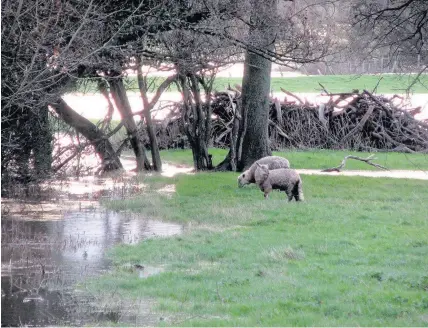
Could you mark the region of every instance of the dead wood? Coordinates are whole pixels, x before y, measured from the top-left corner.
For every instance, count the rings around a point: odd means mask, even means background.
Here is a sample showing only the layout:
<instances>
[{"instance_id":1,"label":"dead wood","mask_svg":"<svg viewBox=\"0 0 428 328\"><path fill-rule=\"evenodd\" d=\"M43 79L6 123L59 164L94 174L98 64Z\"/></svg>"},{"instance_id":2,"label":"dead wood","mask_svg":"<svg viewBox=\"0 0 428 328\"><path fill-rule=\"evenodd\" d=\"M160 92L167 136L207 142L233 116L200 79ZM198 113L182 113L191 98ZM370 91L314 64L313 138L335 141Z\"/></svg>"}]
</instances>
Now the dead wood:
<instances>
[{"instance_id":1,"label":"dead wood","mask_svg":"<svg viewBox=\"0 0 428 328\"><path fill-rule=\"evenodd\" d=\"M289 148L306 149L310 148L395 151L412 152L428 152L428 126L427 122L415 119L413 115L417 110L409 112L403 107L394 103L392 98L375 95L366 90L360 93L356 91L338 94L329 93L330 100L321 105L307 103L293 93L283 90L287 94L293 98L294 102L271 99L268 130L272 150ZM231 164L226 162L231 161L236 162L241 144L240 137L245 129L245 117L241 113L245 109L238 106L241 97L238 87L224 92L218 92L213 95L211 103L213 116L210 144L220 148L233 148L235 156L229 156L228 160L221 166L230 170ZM177 147L177 140L187 139L185 134L177 128L180 110L174 109L167 122L157 129L157 134L160 139L161 148L168 148ZM338 105L342 99L346 103Z\"/></svg>"},{"instance_id":2,"label":"dead wood","mask_svg":"<svg viewBox=\"0 0 428 328\"><path fill-rule=\"evenodd\" d=\"M302 104L306 103L301 99L301 98L294 94L282 88L280 88L282 92L283 92L288 95L294 98L300 102Z\"/></svg>"},{"instance_id":3,"label":"dead wood","mask_svg":"<svg viewBox=\"0 0 428 328\"><path fill-rule=\"evenodd\" d=\"M376 155L370 155L370 156L366 158L362 158L357 156L351 155L347 155L342 161L340 165L336 167L325 169L320 172L340 172L345 166L346 162L348 159L352 159L362 161L370 165L384 170L388 170L387 168L379 164L371 162L377 158L373 157Z\"/></svg>"},{"instance_id":4,"label":"dead wood","mask_svg":"<svg viewBox=\"0 0 428 328\"><path fill-rule=\"evenodd\" d=\"M370 115L372 114L375 107L372 104L364 115L360 122L344 137L344 140L348 139L351 136L363 128Z\"/></svg>"}]
</instances>

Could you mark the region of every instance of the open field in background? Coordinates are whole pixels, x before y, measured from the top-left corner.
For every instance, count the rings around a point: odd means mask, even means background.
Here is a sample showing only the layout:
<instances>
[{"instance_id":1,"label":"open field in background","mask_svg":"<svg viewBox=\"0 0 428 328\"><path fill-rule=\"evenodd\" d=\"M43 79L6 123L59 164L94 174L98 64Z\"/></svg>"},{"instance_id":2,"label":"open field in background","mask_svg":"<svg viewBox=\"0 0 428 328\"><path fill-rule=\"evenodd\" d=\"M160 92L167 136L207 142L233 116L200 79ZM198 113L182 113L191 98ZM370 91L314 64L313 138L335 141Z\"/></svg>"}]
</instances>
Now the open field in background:
<instances>
[{"instance_id":1,"label":"open field in background","mask_svg":"<svg viewBox=\"0 0 428 328\"><path fill-rule=\"evenodd\" d=\"M299 169L323 169L338 166L346 155L353 155L365 158L374 153L377 159L374 162L390 169L411 170L424 170L428 171L428 154L413 154L386 152L373 153L352 151L314 150L299 151L295 150L285 150L283 151L273 152L273 155L281 156L286 158L290 161L292 168ZM171 163L192 166L193 164L192 154L190 149L183 150L165 150L161 151L161 157L163 161ZM348 160L344 169L355 170L380 170L363 162L354 160ZM213 155L213 164L217 165L224 159L228 151L227 149L210 148L209 153Z\"/></svg>"},{"instance_id":2,"label":"open field in background","mask_svg":"<svg viewBox=\"0 0 428 328\"><path fill-rule=\"evenodd\" d=\"M117 266L116 270L88 284L89 288L98 292L109 290L114 286L117 294L124 298L148 298L154 300L155 311L164 318L160 325L193 326L428 326L428 239L428 223L427 219L428 185L426 181L348 177L303 176L305 203L285 202L283 193L274 192L266 202L255 184L239 190L236 183L236 173L200 173L193 175L180 175L172 178L141 176L153 191L130 199L111 201L105 204L108 208L138 212L150 217L187 224L187 232L182 236L163 239L146 240L135 246L120 246L113 249L109 255ZM164 273L141 280L136 273L121 268L126 263L164 267ZM155 190L173 183L177 191L172 195L158 194Z\"/></svg>"},{"instance_id":3,"label":"open field in background","mask_svg":"<svg viewBox=\"0 0 428 328\"><path fill-rule=\"evenodd\" d=\"M328 97L320 97L321 89L318 83L323 84L329 92L349 92L357 88L360 92L364 89L373 90L381 77L376 75L364 75L360 76L344 75L335 75L333 76L312 76L278 77L272 77L272 93L275 98L284 99L285 94L281 91L281 87L297 94L303 99L307 99L309 102L317 104L328 101ZM65 95L64 100L79 113L88 118L100 119L106 115L108 106L106 99L97 92L95 82L86 81L74 91ZM428 73L420 77L421 82L414 85L410 97L405 99L405 106L412 108L420 106L423 112L417 115L418 120L428 118ZM389 97L398 93L403 93L406 88L412 81L415 75L408 75L384 74L376 91ZM181 95L174 84L163 93L151 115L156 119L163 119L170 111L164 107L181 100ZM126 84L128 90L127 94L131 107L134 112L142 110L142 102L137 87L136 77L128 76ZM215 81L215 89L220 91L226 89L229 84L233 86L242 83L242 77L233 77L218 76ZM153 81L155 85L159 85L165 77L157 77L150 76L149 79ZM120 120L120 115L116 109L112 115L115 120ZM149 92L149 98L153 97L153 92ZM396 99L397 104L400 99Z\"/></svg>"},{"instance_id":4,"label":"open field in background","mask_svg":"<svg viewBox=\"0 0 428 328\"><path fill-rule=\"evenodd\" d=\"M372 91L379 82L377 93L404 93L407 87L413 82L415 75L384 74L386 75L320 75L308 76L286 77L273 77L271 81L271 88L273 92L279 92L281 87L291 92L314 93L320 93L322 89L319 84L320 82L330 92L349 92L355 89L361 90L366 89ZM234 86L235 84L242 85L242 77L216 77L214 84L214 89L218 91L225 90L229 85ZM419 80L410 90L414 93L428 93L428 74L423 74ZM90 93L97 92L96 82L85 82L78 87L76 92L86 92ZM130 76L125 80L128 91L138 91L138 83L136 77ZM153 81L153 86L159 86L166 77L149 77L149 81ZM167 91L177 91L175 84L172 84ZM378 81L382 76L382 81Z\"/></svg>"}]
</instances>

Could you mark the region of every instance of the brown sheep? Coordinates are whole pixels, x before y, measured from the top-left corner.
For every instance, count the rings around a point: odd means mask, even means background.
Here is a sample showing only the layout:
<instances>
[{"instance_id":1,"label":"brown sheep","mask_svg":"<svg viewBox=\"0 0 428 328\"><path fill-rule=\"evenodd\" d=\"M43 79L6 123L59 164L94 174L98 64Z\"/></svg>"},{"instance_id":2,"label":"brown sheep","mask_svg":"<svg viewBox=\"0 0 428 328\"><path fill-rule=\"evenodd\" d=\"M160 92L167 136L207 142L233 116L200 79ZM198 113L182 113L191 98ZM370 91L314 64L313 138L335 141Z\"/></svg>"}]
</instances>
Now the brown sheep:
<instances>
[{"instance_id":1,"label":"brown sheep","mask_svg":"<svg viewBox=\"0 0 428 328\"><path fill-rule=\"evenodd\" d=\"M267 198L272 189L277 189L286 193L290 202L294 197L296 201L303 201L304 199L302 187L302 181L297 171L292 169L279 169L269 170L268 165L260 164L256 163L257 168L255 172L255 178L256 182L260 188L264 193L264 197Z\"/></svg>"},{"instance_id":2,"label":"brown sheep","mask_svg":"<svg viewBox=\"0 0 428 328\"><path fill-rule=\"evenodd\" d=\"M261 164L267 165L270 170L282 168L290 168L290 164L288 160L282 157L276 156L268 156L262 158L258 160L250 166L250 168L243 172L238 178L238 186L241 187L248 184L256 182L254 176L257 167L256 163Z\"/></svg>"}]
</instances>

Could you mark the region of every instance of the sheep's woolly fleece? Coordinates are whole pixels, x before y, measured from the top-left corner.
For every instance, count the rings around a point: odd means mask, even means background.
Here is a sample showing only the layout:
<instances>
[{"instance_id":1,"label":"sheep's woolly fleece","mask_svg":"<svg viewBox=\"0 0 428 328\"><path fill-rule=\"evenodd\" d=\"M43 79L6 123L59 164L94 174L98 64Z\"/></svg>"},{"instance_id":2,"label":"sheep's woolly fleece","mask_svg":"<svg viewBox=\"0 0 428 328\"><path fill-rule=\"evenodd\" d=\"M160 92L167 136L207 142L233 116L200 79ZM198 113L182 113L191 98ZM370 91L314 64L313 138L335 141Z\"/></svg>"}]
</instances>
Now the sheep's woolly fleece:
<instances>
[{"instance_id":1,"label":"sheep's woolly fleece","mask_svg":"<svg viewBox=\"0 0 428 328\"><path fill-rule=\"evenodd\" d=\"M283 191L287 194L289 202L294 198L298 201L303 201L304 199L302 187L302 182L299 174L296 170L288 169L279 169L269 170L268 165L263 165L257 164L257 168L255 172L255 178L256 182L260 188L264 193L265 198L267 198L272 189L277 189Z\"/></svg>"},{"instance_id":2,"label":"sheep's woolly fleece","mask_svg":"<svg viewBox=\"0 0 428 328\"><path fill-rule=\"evenodd\" d=\"M250 168L245 171L240 175L238 177L238 186L241 187L248 184L255 183L254 173L255 173L257 167L257 163L260 164L267 165L270 170L282 168L290 168L290 162L285 158L277 156L268 156L260 159L253 163Z\"/></svg>"}]
</instances>

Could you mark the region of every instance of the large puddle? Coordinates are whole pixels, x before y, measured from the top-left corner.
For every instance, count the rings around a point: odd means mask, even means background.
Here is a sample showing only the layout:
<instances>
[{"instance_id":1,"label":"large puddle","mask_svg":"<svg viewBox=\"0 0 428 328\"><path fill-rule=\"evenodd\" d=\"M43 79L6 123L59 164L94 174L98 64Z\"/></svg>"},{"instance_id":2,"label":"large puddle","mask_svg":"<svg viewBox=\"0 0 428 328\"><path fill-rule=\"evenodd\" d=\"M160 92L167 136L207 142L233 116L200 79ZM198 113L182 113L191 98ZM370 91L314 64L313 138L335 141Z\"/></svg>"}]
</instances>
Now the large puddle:
<instances>
[{"instance_id":1,"label":"large puddle","mask_svg":"<svg viewBox=\"0 0 428 328\"><path fill-rule=\"evenodd\" d=\"M119 243L132 244L147 238L165 237L182 233L184 227L175 224L153 220L129 213L119 213L105 210L96 202L87 199L97 200L103 197L129 197L133 192L141 190L143 186L126 183L109 185L105 182L87 181L83 180L80 187L78 182L69 183L63 192L54 192L54 199L37 202L10 200L2 200L1 279L1 320L2 326L20 326L25 325L36 326L59 325L79 326L83 325L116 323L128 325L153 325L158 318L151 311L151 304L147 299L127 303L115 294L113 285L112 291L102 296L90 294L84 287L85 280L108 271L111 264L105 253L114 245ZM149 267L143 263L130 263L128 268L142 279L162 271L161 267Z\"/></svg>"}]
</instances>

